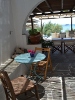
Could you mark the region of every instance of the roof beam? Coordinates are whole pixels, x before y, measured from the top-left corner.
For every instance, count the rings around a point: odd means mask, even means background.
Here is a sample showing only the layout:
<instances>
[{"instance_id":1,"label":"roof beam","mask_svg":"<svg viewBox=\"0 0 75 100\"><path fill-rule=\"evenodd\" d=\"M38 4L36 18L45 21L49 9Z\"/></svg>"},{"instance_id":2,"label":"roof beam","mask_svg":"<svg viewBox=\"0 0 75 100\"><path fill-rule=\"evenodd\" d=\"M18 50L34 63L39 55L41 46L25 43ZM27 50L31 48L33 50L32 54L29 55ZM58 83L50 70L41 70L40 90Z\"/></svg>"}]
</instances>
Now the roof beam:
<instances>
[{"instance_id":1,"label":"roof beam","mask_svg":"<svg viewBox=\"0 0 75 100\"><path fill-rule=\"evenodd\" d=\"M52 13L52 9L49 3L48 4L48 0L45 0L46 4Z\"/></svg>"},{"instance_id":2,"label":"roof beam","mask_svg":"<svg viewBox=\"0 0 75 100\"><path fill-rule=\"evenodd\" d=\"M61 0L61 10L63 10L63 0Z\"/></svg>"},{"instance_id":3,"label":"roof beam","mask_svg":"<svg viewBox=\"0 0 75 100\"><path fill-rule=\"evenodd\" d=\"M36 7L37 10L41 12L43 12L40 8Z\"/></svg>"},{"instance_id":4,"label":"roof beam","mask_svg":"<svg viewBox=\"0 0 75 100\"><path fill-rule=\"evenodd\" d=\"M74 5L71 10L75 9L75 2Z\"/></svg>"},{"instance_id":5,"label":"roof beam","mask_svg":"<svg viewBox=\"0 0 75 100\"><path fill-rule=\"evenodd\" d=\"M70 11L68 12L64 12L52 13L45 13L39 14L29 15L33 17L35 16L44 15L48 15L59 14L71 13L75 13L75 11Z\"/></svg>"}]
</instances>

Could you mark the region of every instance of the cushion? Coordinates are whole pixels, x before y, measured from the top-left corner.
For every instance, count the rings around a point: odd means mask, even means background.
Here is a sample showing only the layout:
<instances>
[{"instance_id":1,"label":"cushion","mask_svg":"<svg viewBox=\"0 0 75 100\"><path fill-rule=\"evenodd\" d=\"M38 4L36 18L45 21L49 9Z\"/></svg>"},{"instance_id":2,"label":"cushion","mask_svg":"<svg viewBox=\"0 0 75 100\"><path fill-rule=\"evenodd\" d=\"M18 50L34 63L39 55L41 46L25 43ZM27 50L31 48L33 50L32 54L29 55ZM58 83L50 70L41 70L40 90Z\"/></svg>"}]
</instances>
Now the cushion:
<instances>
[{"instance_id":1,"label":"cushion","mask_svg":"<svg viewBox=\"0 0 75 100\"><path fill-rule=\"evenodd\" d=\"M12 56L11 57L13 60L17 55L29 52L27 50L27 49L17 47L16 49L15 47L15 50Z\"/></svg>"},{"instance_id":2,"label":"cushion","mask_svg":"<svg viewBox=\"0 0 75 100\"><path fill-rule=\"evenodd\" d=\"M16 54L19 54L24 53L24 50L20 48L16 48L15 50Z\"/></svg>"}]
</instances>

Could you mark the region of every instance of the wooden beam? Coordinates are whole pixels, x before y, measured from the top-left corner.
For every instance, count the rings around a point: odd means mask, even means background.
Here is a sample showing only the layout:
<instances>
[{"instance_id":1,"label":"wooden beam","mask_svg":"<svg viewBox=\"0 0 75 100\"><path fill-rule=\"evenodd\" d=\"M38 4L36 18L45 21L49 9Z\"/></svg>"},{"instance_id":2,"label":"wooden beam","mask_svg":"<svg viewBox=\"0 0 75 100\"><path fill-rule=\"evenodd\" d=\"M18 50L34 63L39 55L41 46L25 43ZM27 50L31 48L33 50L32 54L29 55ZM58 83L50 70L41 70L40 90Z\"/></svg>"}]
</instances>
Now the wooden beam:
<instances>
[{"instance_id":1,"label":"wooden beam","mask_svg":"<svg viewBox=\"0 0 75 100\"><path fill-rule=\"evenodd\" d=\"M61 10L63 10L63 0L61 0Z\"/></svg>"},{"instance_id":2,"label":"wooden beam","mask_svg":"<svg viewBox=\"0 0 75 100\"><path fill-rule=\"evenodd\" d=\"M33 17L35 16L44 15L48 15L59 14L71 13L75 13L75 11L69 11L67 12L60 12L56 13L58 12L54 13L53 12L51 13L45 13L39 14L29 15Z\"/></svg>"},{"instance_id":3,"label":"wooden beam","mask_svg":"<svg viewBox=\"0 0 75 100\"><path fill-rule=\"evenodd\" d=\"M72 16L71 18L71 32L72 30Z\"/></svg>"},{"instance_id":4,"label":"wooden beam","mask_svg":"<svg viewBox=\"0 0 75 100\"><path fill-rule=\"evenodd\" d=\"M41 12L43 12L40 8L36 7L37 10Z\"/></svg>"},{"instance_id":5,"label":"wooden beam","mask_svg":"<svg viewBox=\"0 0 75 100\"><path fill-rule=\"evenodd\" d=\"M75 2L74 4L71 10L75 9Z\"/></svg>"},{"instance_id":6,"label":"wooden beam","mask_svg":"<svg viewBox=\"0 0 75 100\"><path fill-rule=\"evenodd\" d=\"M52 12L52 10L51 6L48 2L48 0L45 0L46 4L51 12Z\"/></svg>"},{"instance_id":7,"label":"wooden beam","mask_svg":"<svg viewBox=\"0 0 75 100\"><path fill-rule=\"evenodd\" d=\"M31 21L32 31L34 29L33 22L32 15L31 17Z\"/></svg>"}]
</instances>

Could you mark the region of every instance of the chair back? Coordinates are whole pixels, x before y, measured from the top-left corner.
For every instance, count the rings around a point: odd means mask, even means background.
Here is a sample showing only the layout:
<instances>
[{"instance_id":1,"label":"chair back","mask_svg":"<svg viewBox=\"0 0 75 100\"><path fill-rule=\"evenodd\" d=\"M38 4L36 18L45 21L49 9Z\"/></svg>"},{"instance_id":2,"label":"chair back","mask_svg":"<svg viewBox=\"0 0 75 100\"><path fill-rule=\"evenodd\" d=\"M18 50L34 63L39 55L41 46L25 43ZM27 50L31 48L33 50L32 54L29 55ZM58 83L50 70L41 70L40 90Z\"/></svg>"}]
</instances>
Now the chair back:
<instances>
[{"instance_id":1,"label":"chair back","mask_svg":"<svg viewBox=\"0 0 75 100\"><path fill-rule=\"evenodd\" d=\"M49 63L50 57L50 52L51 48L41 48L35 47L35 52L38 51L40 51L44 53L47 53L46 58L46 59Z\"/></svg>"},{"instance_id":2,"label":"chair back","mask_svg":"<svg viewBox=\"0 0 75 100\"><path fill-rule=\"evenodd\" d=\"M12 85L9 77L6 71L0 71L0 78L5 92L6 96L6 100L11 100L9 99L13 100L16 100L16 98Z\"/></svg>"},{"instance_id":3,"label":"chair back","mask_svg":"<svg viewBox=\"0 0 75 100\"><path fill-rule=\"evenodd\" d=\"M62 45L61 44L61 40L56 40L58 41L53 41L53 45L56 46Z\"/></svg>"},{"instance_id":4,"label":"chair back","mask_svg":"<svg viewBox=\"0 0 75 100\"><path fill-rule=\"evenodd\" d=\"M74 37L74 31L69 31L69 35L71 38Z\"/></svg>"},{"instance_id":5,"label":"chair back","mask_svg":"<svg viewBox=\"0 0 75 100\"><path fill-rule=\"evenodd\" d=\"M65 38L66 36L66 32L61 32L60 34L60 38Z\"/></svg>"},{"instance_id":6,"label":"chair back","mask_svg":"<svg viewBox=\"0 0 75 100\"><path fill-rule=\"evenodd\" d=\"M74 41L65 41L65 44L69 46L72 45L74 45L75 43Z\"/></svg>"}]
</instances>

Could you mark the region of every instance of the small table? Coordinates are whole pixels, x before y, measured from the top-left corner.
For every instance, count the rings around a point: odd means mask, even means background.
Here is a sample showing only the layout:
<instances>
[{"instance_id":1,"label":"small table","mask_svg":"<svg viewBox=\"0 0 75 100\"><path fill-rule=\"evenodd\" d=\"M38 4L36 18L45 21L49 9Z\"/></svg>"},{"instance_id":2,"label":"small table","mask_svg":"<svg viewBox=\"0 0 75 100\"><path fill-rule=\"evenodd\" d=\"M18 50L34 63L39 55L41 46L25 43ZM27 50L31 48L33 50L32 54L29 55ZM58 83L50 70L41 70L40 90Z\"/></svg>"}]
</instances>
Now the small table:
<instances>
[{"instance_id":1,"label":"small table","mask_svg":"<svg viewBox=\"0 0 75 100\"><path fill-rule=\"evenodd\" d=\"M45 54L39 53L35 53L34 57L32 57L31 58L30 53L24 53L26 54L21 54L16 57L15 58L14 60L20 63L28 64L37 63L42 60L45 59L46 55L45 57ZM41 78L38 74L37 76L36 69L37 66L35 65L33 72L36 76L37 77L41 79Z\"/></svg>"}]
</instances>

